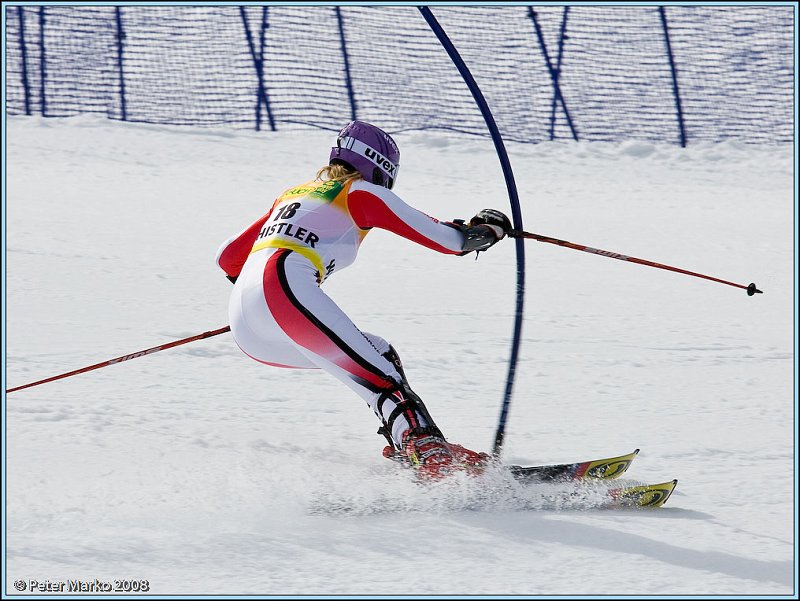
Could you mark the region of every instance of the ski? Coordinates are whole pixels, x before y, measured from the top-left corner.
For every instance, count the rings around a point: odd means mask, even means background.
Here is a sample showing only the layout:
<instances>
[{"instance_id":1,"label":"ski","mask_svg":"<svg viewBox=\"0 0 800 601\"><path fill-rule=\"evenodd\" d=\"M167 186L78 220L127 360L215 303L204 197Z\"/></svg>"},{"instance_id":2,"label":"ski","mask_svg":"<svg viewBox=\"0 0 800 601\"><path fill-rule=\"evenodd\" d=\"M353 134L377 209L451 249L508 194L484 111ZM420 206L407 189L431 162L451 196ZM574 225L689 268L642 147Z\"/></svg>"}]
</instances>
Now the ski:
<instances>
[{"instance_id":1,"label":"ski","mask_svg":"<svg viewBox=\"0 0 800 601\"><path fill-rule=\"evenodd\" d=\"M624 475L639 452L637 448L631 453L615 457L573 463L532 466L506 465L500 468L521 485L543 485L537 490L543 497L535 501L535 508L593 508L602 509L655 508L665 504L677 486L677 479L657 484L646 484L629 480L612 484L609 482Z\"/></svg>"},{"instance_id":2,"label":"ski","mask_svg":"<svg viewBox=\"0 0 800 601\"><path fill-rule=\"evenodd\" d=\"M520 498L531 503L531 508L563 510L654 508L660 507L666 503L677 485L677 479L657 484L645 484L634 481L619 482L612 485L604 481L579 480L568 482L540 482L534 481L520 491Z\"/></svg>"},{"instance_id":3,"label":"ski","mask_svg":"<svg viewBox=\"0 0 800 601\"><path fill-rule=\"evenodd\" d=\"M665 504L675 489L677 480L656 484L631 483L609 487L608 483L601 481L544 482L516 490L494 486L485 490L486 496L481 495L480 479L476 479L477 486L472 489L474 496L452 496L452 505L448 505L447 498L435 500L434 505L437 511L448 508L453 511L489 511L500 505L504 510L529 511L549 511L626 510L658 508ZM427 506L426 495L414 496L400 496L389 493L375 495L369 494L362 498L352 492L342 496L326 495L311 506L312 513L362 515L391 512L425 511ZM527 491L536 491L530 496ZM421 482L417 480L417 484L430 484Z\"/></svg>"},{"instance_id":4,"label":"ski","mask_svg":"<svg viewBox=\"0 0 800 601\"><path fill-rule=\"evenodd\" d=\"M578 463L535 466L524 466L512 465L507 467L515 479L524 483L583 480L608 480L618 478L628 469L640 450L636 449L632 453L617 457L587 461Z\"/></svg>"},{"instance_id":5,"label":"ski","mask_svg":"<svg viewBox=\"0 0 800 601\"><path fill-rule=\"evenodd\" d=\"M669 499L677 484L677 478L671 481L659 484L634 486L612 489L608 491L609 501L606 507L619 507L623 508L642 507L660 507Z\"/></svg>"}]
</instances>

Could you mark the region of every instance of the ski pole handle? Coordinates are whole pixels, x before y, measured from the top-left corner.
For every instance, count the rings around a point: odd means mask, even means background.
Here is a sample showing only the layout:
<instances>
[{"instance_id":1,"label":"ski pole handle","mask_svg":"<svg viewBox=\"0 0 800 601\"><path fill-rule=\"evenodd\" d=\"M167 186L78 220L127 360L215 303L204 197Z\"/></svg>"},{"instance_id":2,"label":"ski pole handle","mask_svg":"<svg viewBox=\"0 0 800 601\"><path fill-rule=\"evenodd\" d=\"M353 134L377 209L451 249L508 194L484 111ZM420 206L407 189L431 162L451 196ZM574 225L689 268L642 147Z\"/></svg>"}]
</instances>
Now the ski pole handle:
<instances>
[{"instance_id":1,"label":"ski pole handle","mask_svg":"<svg viewBox=\"0 0 800 601\"><path fill-rule=\"evenodd\" d=\"M746 290L749 297L763 292L753 283L746 285L736 283L691 271L617 253L594 248L583 245L520 230L512 230L507 233L508 237L517 238L532 239L541 242L553 244L593 254L666 270L701 278Z\"/></svg>"},{"instance_id":2,"label":"ski pole handle","mask_svg":"<svg viewBox=\"0 0 800 601\"><path fill-rule=\"evenodd\" d=\"M208 331L200 334L148 349L119 357L52 377L6 390L7 394L13 392L83 373L147 355L198 340L207 338L221 334L230 331L230 325L216 330Z\"/></svg>"}]
</instances>

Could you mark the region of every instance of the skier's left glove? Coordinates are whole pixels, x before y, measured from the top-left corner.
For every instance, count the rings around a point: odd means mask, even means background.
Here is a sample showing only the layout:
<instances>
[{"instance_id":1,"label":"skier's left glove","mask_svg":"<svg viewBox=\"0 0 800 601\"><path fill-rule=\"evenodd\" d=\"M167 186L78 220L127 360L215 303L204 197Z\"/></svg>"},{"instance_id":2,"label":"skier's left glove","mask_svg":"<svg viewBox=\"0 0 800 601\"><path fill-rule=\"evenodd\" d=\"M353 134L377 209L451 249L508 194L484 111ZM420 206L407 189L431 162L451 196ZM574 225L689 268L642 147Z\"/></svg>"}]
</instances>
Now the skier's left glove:
<instances>
[{"instance_id":1,"label":"skier's left glove","mask_svg":"<svg viewBox=\"0 0 800 601\"><path fill-rule=\"evenodd\" d=\"M512 229L512 225L508 217L503 213L494 209L483 209L470 220L469 227L475 227L484 225L490 228L493 232L498 240L502 239Z\"/></svg>"},{"instance_id":2,"label":"skier's left glove","mask_svg":"<svg viewBox=\"0 0 800 601\"><path fill-rule=\"evenodd\" d=\"M484 251L506 236L512 228L512 224L506 215L496 209L482 209L470 221L468 225L464 225L463 221L455 220L466 237L462 248L462 255L475 251Z\"/></svg>"}]
</instances>

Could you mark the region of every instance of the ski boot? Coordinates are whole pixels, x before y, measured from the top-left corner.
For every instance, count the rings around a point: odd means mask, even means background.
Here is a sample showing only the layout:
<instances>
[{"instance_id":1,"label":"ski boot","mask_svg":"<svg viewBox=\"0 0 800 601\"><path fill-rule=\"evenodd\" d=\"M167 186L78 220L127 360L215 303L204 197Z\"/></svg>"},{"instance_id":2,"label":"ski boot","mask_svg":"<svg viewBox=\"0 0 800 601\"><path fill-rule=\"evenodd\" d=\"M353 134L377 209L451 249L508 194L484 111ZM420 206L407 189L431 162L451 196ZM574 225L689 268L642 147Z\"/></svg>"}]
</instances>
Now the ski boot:
<instances>
[{"instance_id":1,"label":"ski boot","mask_svg":"<svg viewBox=\"0 0 800 601\"><path fill-rule=\"evenodd\" d=\"M460 445L448 443L436 428L418 428L406 430L402 437L402 449L398 451L392 446L386 446L383 451L384 457L406 463L415 469L420 479L425 480L438 480L457 472L465 471L471 475L480 475L491 460L488 454L475 452Z\"/></svg>"}]
</instances>

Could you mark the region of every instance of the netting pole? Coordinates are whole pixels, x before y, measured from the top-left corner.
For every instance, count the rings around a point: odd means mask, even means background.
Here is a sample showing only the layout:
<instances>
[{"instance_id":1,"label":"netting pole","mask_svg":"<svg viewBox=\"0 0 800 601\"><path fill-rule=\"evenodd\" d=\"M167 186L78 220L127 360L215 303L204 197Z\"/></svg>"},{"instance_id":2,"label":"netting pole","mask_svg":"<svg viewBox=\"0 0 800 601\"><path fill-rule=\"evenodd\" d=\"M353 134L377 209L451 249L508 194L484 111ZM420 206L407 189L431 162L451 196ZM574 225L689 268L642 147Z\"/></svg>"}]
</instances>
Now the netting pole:
<instances>
[{"instance_id":1,"label":"netting pole","mask_svg":"<svg viewBox=\"0 0 800 601\"><path fill-rule=\"evenodd\" d=\"M118 5L115 9L117 48L117 57L119 77L119 86L120 102L121 120L126 121L127 117L124 70L123 66L124 62L124 41L125 35L122 22L122 8Z\"/></svg>"},{"instance_id":2,"label":"netting pole","mask_svg":"<svg viewBox=\"0 0 800 601\"><path fill-rule=\"evenodd\" d=\"M683 115L675 62L670 40L668 24L664 7L660 5L659 12L663 29L666 48L672 76L674 98L676 107L677 119L679 127L681 146L685 148L687 142Z\"/></svg>"},{"instance_id":3,"label":"netting pole","mask_svg":"<svg viewBox=\"0 0 800 601\"><path fill-rule=\"evenodd\" d=\"M264 63L264 54L266 31L268 27L268 16L269 6L262 6L262 16L260 34L259 64L261 65L261 77L260 90L263 102L266 109L271 131L276 131L275 121L272 113L265 82Z\"/></svg>"},{"instance_id":4,"label":"netting pole","mask_svg":"<svg viewBox=\"0 0 800 601\"><path fill-rule=\"evenodd\" d=\"M25 114L31 116L30 97L30 89L28 75L28 71L27 50L25 34L25 24L24 7L18 5L17 11L19 22L19 39L21 55L21 77L24 95Z\"/></svg>"},{"instance_id":5,"label":"netting pole","mask_svg":"<svg viewBox=\"0 0 800 601\"><path fill-rule=\"evenodd\" d=\"M565 34L568 11L569 7L565 7L563 15L560 33L559 50L556 67L553 66L535 10L531 7L528 7L528 14L534 25L538 40L540 46L552 81L554 94L551 113L551 124L550 139L554 141L555 135L555 113L557 104L560 103L575 141L579 139L568 109L560 89L559 78L563 52L563 42Z\"/></svg>"},{"instance_id":6,"label":"netting pole","mask_svg":"<svg viewBox=\"0 0 800 601\"><path fill-rule=\"evenodd\" d=\"M357 115L356 104L350 68L349 59L346 42L343 19L340 8L337 5L334 9L337 20L345 74L345 81L351 107L351 120L357 120Z\"/></svg>"},{"instance_id":7,"label":"netting pole","mask_svg":"<svg viewBox=\"0 0 800 601\"><path fill-rule=\"evenodd\" d=\"M255 126L256 131L261 131L262 113L262 104L267 110L268 117L270 124L271 130L275 132L275 124L272 115L264 83L263 53L267 18L267 6L262 7L261 20L259 34L259 40L260 48L256 51L255 42L249 24L245 6L240 6L239 9L250 53L255 67L257 79L257 86L255 116L256 121Z\"/></svg>"},{"instance_id":8,"label":"netting pole","mask_svg":"<svg viewBox=\"0 0 800 601\"><path fill-rule=\"evenodd\" d=\"M46 60L45 37L45 6L39 6L39 34L40 56L40 92L41 112L42 116L47 116L46 93Z\"/></svg>"},{"instance_id":9,"label":"netting pole","mask_svg":"<svg viewBox=\"0 0 800 601\"><path fill-rule=\"evenodd\" d=\"M503 171L509 196L514 224L522 223L521 211L515 182L509 158L500 133L489 107L480 89L464 61L447 35L428 7L417 7L461 74L482 114L493 140ZM499 457L503 442L511 399L521 339L523 315L525 282L525 267L524 246L521 239L516 239L517 279L515 320L511 354L500 417L495 436L493 454Z\"/></svg>"},{"instance_id":10,"label":"netting pole","mask_svg":"<svg viewBox=\"0 0 800 601\"><path fill-rule=\"evenodd\" d=\"M559 36L558 55L557 59L556 72L559 78L562 64L564 49L564 42L567 38L566 33L566 29L570 6L565 6L563 12L562 21ZM572 132L574 140L578 142L578 135L570 114L567 108L559 84L558 90L560 101L570 128ZM554 97L552 107L554 117L555 116L556 100Z\"/></svg>"}]
</instances>

